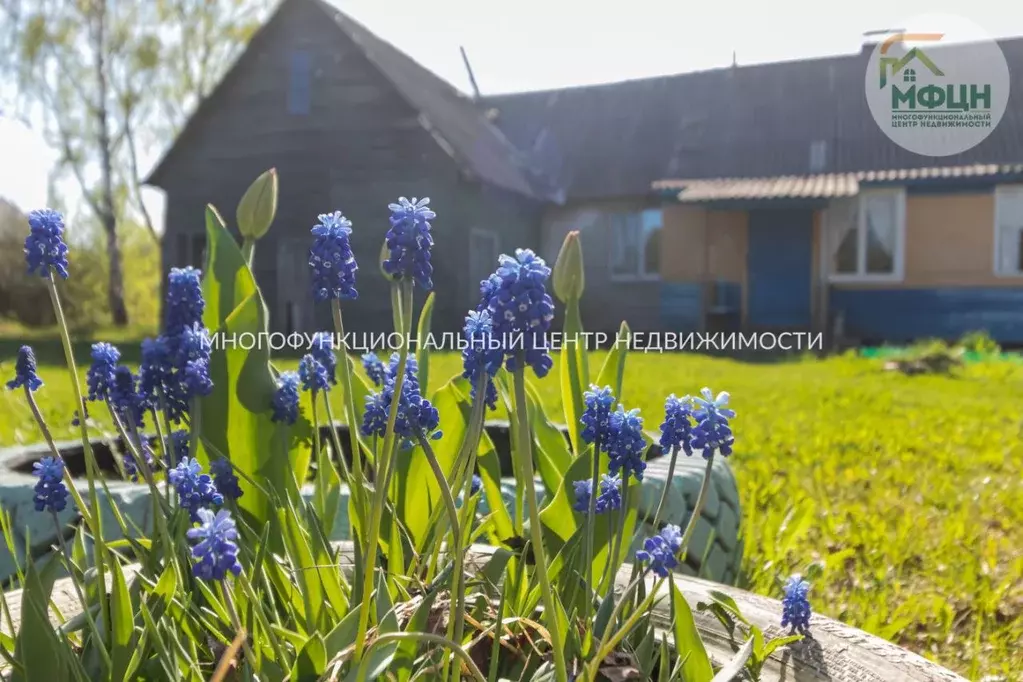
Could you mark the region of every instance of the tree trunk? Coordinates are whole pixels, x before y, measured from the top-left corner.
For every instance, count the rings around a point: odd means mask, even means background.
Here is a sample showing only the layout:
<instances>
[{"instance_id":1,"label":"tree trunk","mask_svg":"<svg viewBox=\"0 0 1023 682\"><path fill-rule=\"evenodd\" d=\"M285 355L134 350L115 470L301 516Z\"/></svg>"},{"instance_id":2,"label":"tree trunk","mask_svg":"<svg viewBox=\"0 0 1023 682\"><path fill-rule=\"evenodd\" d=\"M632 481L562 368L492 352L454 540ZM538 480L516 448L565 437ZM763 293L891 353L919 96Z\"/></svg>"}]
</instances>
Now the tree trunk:
<instances>
[{"instance_id":1,"label":"tree trunk","mask_svg":"<svg viewBox=\"0 0 1023 682\"><path fill-rule=\"evenodd\" d=\"M100 1L96 6L94 43L95 55L95 66L98 88L98 105L96 109L100 153L101 183L99 203L101 207L100 217L107 240L107 252L109 264L108 301L113 324L122 328L128 324L128 316L124 298L124 289L121 257L116 230L116 219L113 194L113 169L109 126L108 85L104 59L105 37L106 3Z\"/></svg>"}]
</instances>

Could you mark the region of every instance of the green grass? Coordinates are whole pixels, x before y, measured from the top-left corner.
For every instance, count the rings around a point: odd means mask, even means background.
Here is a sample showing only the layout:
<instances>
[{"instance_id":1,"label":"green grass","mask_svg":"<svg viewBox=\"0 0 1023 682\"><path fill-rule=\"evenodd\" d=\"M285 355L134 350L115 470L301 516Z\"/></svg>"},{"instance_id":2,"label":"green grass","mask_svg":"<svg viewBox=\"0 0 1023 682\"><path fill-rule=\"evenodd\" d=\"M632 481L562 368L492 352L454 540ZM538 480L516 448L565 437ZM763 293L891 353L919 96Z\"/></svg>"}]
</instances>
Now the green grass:
<instances>
[{"instance_id":1,"label":"green grass","mask_svg":"<svg viewBox=\"0 0 1023 682\"><path fill-rule=\"evenodd\" d=\"M777 598L779 581L816 563L822 571L811 592L815 610L898 643L974 679L986 674L1021 680L1023 641L1023 453L1020 410L1023 369L1018 363L972 363L952 376L906 376L881 370L881 362L847 356L764 365L690 355L633 355L628 359L624 403L642 409L648 429L658 428L664 397L669 393L694 393L705 385L732 392L737 443L732 462L740 486L746 547L744 587ZM56 436L71 438L72 395L56 340L35 337L45 386L37 396ZM0 445L37 441L33 419L19 394L5 391L0 401ZM459 370L458 356L437 356L431 371L432 389ZM556 373L538 384L550 413L561 416ZM11 375L17 342L0 343L0 376ZM88 360L88 343L75 345L79 363Z\"/></svg>"}]
</instances>

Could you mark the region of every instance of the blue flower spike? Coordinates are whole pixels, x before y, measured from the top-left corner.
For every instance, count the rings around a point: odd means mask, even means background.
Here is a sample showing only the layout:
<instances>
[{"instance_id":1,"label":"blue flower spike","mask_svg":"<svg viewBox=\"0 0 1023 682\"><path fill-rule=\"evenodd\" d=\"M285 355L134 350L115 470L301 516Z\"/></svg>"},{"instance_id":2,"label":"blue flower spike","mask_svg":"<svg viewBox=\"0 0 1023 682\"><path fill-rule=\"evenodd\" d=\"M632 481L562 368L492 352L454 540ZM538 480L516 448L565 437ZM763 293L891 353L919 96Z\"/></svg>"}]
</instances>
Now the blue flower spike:
<instances>
[{"instance_id":1,"label":"blue flower spike","mask_svg":"<svg viewBox=\"0 0 1023 682\"><path fill-rule=\"evenodd\" d=\"M198 543L192 548L193 566L193 574L200 579L210 581L224 580L229 574L237 576L241 573L241 566L237 558L238 550L237 542L238 534L235 521L228 510L223 509L215 513L209 509L203 508L196 511L195 520L200 526L189 529L186 534L189 539Z\"/></svg>"},{"instance_id":2,"label":"blue flower spike","mask_svg":"<svg viewBox=\"0 0 1023 682\"><path fill-rule=\"evenodd\" d=\"M643 420L639 415L639 408L627 411L619 403L617 411L611 414L610 421L610 435L607 450L610 458L609 469L613 474L621 471L623 478L633 476L638 480L642 480L646 464L644 460L646 449L646 439L643 432Z\"/></svg>"},{"instance_id":3,"label":"blue flower spike","mask_svg":"<svg viewBox=\"0 0 1023 682\"><path fill-rule=\"evenodd\" d=\"M383 363L375 353L369 352L361 355L361 361L368 378L372 381L375 386L382 386L386 378L386 369Z\"/></svg>"},{"instance_id":4,"label":"blue flower spike","mask_svg":"<svg viewBox=\"0 0 1023 682\"><path fill-rule=\"evenodd\" d=\"M197 521L200 509L211 506L218 506L223 504L224 498L217 489L211 477L203 472L201 466L195 459L186 458L181 461L168 474L171 483L177 491L180 506L188 511L193 522Z\"/></svg>"},{"instance_id":5,"label":"blue flower spike","mask_svg":"<svg viewBox=\"0 0 1023 682\"><path fill-rule=\"evenodd\" d=\"M6 385L8 389L16 389L20 387L25 387L29 392L34 392L44 385L38 374L36 359L32 347L25 345L20 347L16 357L15 368L15 377L8 381Z\"/></svg>"},{"instance_id":6,"label":"blue flower spike","mask_svg":"<svg viewBox=\"0 0 1023 682\"><path fill-rule=\"evenodd\" d=\"M726 457L732 454L734 439L729 420L735 417L736 412L726 407L731 396L726 392L721 392L715 398L710 388L702 388L700 397L694 398L695 408L693 415L697 422L691 433L691 445L694 450L701 450L705 459L708 459L716 450Z\"/></svg>"},{"instance_id":7,"label":"blue flower spike","mask_svg":"<svg viewBox=\"0 0 1023 682\"><path fill-rule=\"evenodd\" d=\"M692 422L692 400L690 396L677 397L673 393L665 400L665 420L661 426L661 437L659 443L664 453L669 453L676 449L680 449L688 456L692 454L691 440L693 427Z\"/></svg>"},{"instance_id":8,"label":"blue flower spike","mask_svg":"<svg viewBox=\"0 0 1023 682\"><path fill-rule=\"evenodd\" d=\"M430 221L436 217L436 213L429 207L430 199L425 197L421 199L400 197L397 202L389 205L390 214L390 228L386 235L386 246L389 254L382 265L384 272L398 280L410 280L425 291L433 290L431 254L433 244Z\"/></svg>"},{"instance_id":9,"label":"blue flower spike","mask_svg":"<svg viewBox=\"0 0 1023 682\"><path fill-rule=\"evenodd\" d=\"M226 499L237 500L244 494L239 485L239 480L229 460L225 458L219 458L212 461L210 465L210 469L217 491Z\"/></svg>"},{"instance_id":10,"label":"blue flower spike","mask_svg":"<svg viewBox=\"0 0 1023 682\"><path fill-rule=\"evenodd\" d=\"M291 425L295 423L298 417L299 409L299 390L300 378L297 372L282 372L277 380L277 387L272 399L272 406L273 412L272 421Z\"/></svg>"},{"instance_id":11,"label":"blue flower spike","mask_svg":"<svg viewBox=\"0 0 1023 682\"><path fill-rule=\"evenodd\" d=\"M38 479L34 489L33 501L37 512L59 512L64 510L67 504L68 490L63 482L64 468L64 463L62 459L51 457L45 457L33 464L33 473Z\"/></svg>"},{"instance_id":12,"label":"blue flower spike","mask_svg":"<svg viewBox=\"0 0 1023 682\"><path fill-rule=\"evenodd\" d=\"M319 223L310 230L314 240L309 252L308 263L312 272L311 282L314 299L318 301L356 299L358 295L355 285L358 267L351 245L352 223L339 211L318 215Z\"/></svg>"},{"instance_id":13,"label":"blue flower spike","mask_svg":"<svg viewBox=\"0 0 1023 682\"><path fill-rule=\"evenodd\" d=\"M493 380L503 361L503 351L493 343L493 323L488 311L470 311L466 317L463 330L466 346L462 351L463 367L463 377L470 381L472 401L476 399L477 385L484 376L486 376L486 386L484 400L488 408L492 410L496 409L497 393Z\"/></svg>"},{"instance_id":14,"label":"blue flower spike","mask_svg":"<svg viewBox=\"0 0 1023 682\"><path fill-rule=\"evenodd\" d=\"M681 548L682 532L678 526L670 524L662 529L658 534L648 538L644 542L643 549L637 551L635 555L637 562L648 563L651 570L662 578L667 578L672 569L678 566L677 554Z\"/></svg>"},{"instance_id":15,"label":"blue flower spike","mask_svg":"<svg viewBox=\"0 0 1023 682\"><path fill-rule=\"evenodd\" d=\"M105 400L113 389L115 372L121 357L120 351L110 343L100 342L92 345L91 352L91 363L87 373L88 395L88 400L92 401Z\"/></svg>"},{"instance_id":16,"label":"blue flower spike","mask_svg":"<svg viewBox=\"0 0 1023 682\"><path fill-rule=\"evenodd\" d=\"M811 586L797 574L789 578L784 588L784 597L782 601L783 611L781 623L781 627L790 627L792 632L808 635L811 613L811 609L808 598L808 593Z\"/></svg>"},{"instance_id":17,"label":"blue flower spike","mask_svg":"<svg viewBox=\"0 0 1023 682\"><path fill-rule=\"evenodd\" d=\"M64 239L65 224L62 214L51 209L30 211L28 218L30 233L26 238L24 244L24 252L29 274L37 274L43 277L49 277L51 270L64 280L69 277L68 248Z\"/></svg>"},{"instance_id":18,"label":"blue flower spike","mask_svg":"<svg viewBox=\"0 0 1023 682\"><path fill-rule=\"evenodd\" d=\"M611 442L611 419L612 409L616 400L609 385L602 388L592 384L589 391L584 392L584 410L580 420L584 428L580 435L586 443L594 443L599 439L601 451L606 451Z\"/></svg>"}]
</instances>

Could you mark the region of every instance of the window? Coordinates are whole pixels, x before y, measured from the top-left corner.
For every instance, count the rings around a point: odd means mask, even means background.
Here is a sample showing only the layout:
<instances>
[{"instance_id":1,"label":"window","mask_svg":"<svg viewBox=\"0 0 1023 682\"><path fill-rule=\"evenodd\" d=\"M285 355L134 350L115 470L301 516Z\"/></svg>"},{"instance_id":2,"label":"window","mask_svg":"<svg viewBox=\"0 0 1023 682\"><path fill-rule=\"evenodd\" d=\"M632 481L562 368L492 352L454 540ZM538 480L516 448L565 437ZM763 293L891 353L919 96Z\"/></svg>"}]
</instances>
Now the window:
<instances>
[{"instance_id":1,"label":"window","mask_svg":"<svg viewBox=\"0 0 1023 682\"><path fill-rule=\"evenodd\" d=\"M491 274L497 266L500 251L498 235L494 232L487 230L471 229L469 236L469 259L468 263L469 285L469 302L478 301L480 294L480 283Z\"/></svg>"},{"instance_id":2,"label":"window","mask_svg":"<svg viewBox=\"0 0 1023 682\"><path fill-rule=\"evenodd\" d=\"M660 236L662 225L662 212L658 209L650 209L635 213L618 213L610 217L610 240L611 274L614 279L654 279L660 276Z\"/></svg>"},{"instance_id":3,"label":"window","mask_svg":"<svg viewBox=\"0 0 1023 682\"><path fill-rule=\"evenodd\" d=\"M295 115L305 115L309 113L311 100L311 53L305 50L296 50L291 53L290 74L288 96L288 113Z\"/></svg>"},{"instance_id":4,"label":"window","mask_svg":"<svg viewBox=\"0 0 1023 682\"><path fill-rule=\"evenodd\" d=\"M1023 185L997 187L995 196L995 274L1001 276L1023 276Z\"/></svg>"},{"instance_id":5,"label":"window","mask_svg":"<svg viewBox=\"0 0 1023 682\"><path fill-rule=\"evenodd\" d=\"M827 215L830 273L831 280L899 280L902 276L905 233L905 195L902 189L865 191L857 197L833 201L829 207Z\"/></svg>"},{"instance_id":6,"label":"window","mask_svg":"<svg viewBox=\"0 0 1023 682\"><path fill-rule=\"evenodd\" d=\"M824 140L816 140L811 143L809 159L809 169L811 173L818 173L823 171L826 165L827 159L827 142Z\"/></svg>"}]
</instances>

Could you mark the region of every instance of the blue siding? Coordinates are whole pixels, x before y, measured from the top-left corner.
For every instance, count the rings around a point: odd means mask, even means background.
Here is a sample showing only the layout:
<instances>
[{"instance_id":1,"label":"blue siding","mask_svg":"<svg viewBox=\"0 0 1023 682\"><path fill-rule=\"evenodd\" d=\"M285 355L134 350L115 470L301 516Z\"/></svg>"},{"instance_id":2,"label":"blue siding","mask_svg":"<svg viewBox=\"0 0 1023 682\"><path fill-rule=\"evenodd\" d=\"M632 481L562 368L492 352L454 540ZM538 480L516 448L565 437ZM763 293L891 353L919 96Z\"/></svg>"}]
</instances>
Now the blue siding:
<instances>
[{"instance_id":1,"label":"blue siding","mask_svg":"<svg viewBox=\"0 0 1023 682\"><path fill-rule=\"evenodd\" d=\"M811 322L812 231L813 211L802 209L764 209L751 211L749 216L747 265L748 271L748 318L750 326L780 328L809 327Z\"/></svg>"},{"instance_id":2,"label":"blue siding","mask_svg":"<svg viewBox=\"0 0 1023 682\"><path fill-rule=\"evenodd\" d=\"M925 289L869 289L863 290L831 289L829 308L832 317L844 312L846 333L870 341L901 342L924 338L955 339L970 331L984 330L1001 343L1023 343L1023 288L952 287Z\"/></svg>"},{"instance_id":3,"label":"blue siding","mask_svg":"<svg viewBox=\"0 0 1023 682\"><path fill-rule=\"evenodd\" d=\"M674 331L696 331L702 327L701 321L702 309L703 287L701 283L663 282L660 288L660 307L662 323L667 330Z\"/></svg>"}]
</instances>

